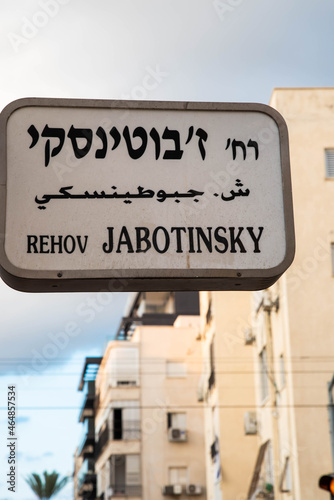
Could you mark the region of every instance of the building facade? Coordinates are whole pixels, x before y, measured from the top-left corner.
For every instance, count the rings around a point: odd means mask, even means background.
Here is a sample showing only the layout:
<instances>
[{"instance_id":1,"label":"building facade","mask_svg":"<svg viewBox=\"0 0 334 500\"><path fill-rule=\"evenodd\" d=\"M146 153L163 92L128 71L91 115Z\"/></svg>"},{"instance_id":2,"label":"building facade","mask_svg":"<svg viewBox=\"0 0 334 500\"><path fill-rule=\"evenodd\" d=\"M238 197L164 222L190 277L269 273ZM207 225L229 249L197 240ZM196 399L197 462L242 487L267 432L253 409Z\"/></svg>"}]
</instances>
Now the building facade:
<instances>
[{"instance_id":1,"label":"building facade","mask_svg":"<svg viewBox=\"0 0 334 500\"><path fill-rule=\"evenodd\" d=\"M203 404L198 402L197 391L202 369L201 356L199 302L199 292L137 293L131 295L130 302L115 339L109 342L103 356L95 381L95 456L94 471L96 475L96 498L106 500L116 497L124 497L134 500L156 500L173 497L206 499L204 447Z\"/></svg>"},{"instance_id":2,"label":"building facade","mask_svg":"<svg viewBox=\"0 0 334 500\"><path fill-rule=\"evenodd\" d=\"M303 500L326 498L326 493L319 490L317 481L321 475L333 470L328 415L328 382L332 379L334 366L334 316L332 312L332 300L334 296L334 269L333 265L334 233L334 89L275 89L270 104L280 112L286 120L289 132L296 241L296 256L293 264L276 284L268 290L254 294L253 307L253 333L256 340L254 352L257 395L257 414L259 430L259 448L248 496L249 500L264 490L269 498Z\"/></svg>"},{"instance_id":3,"label":"building facade","mask_svg":"<svg viewBox=\"0 0 334 500\"><path fill-rule=\"evenodd\" d=\"M96 449L95 438L95 408L96 404L95 387L95 379L102 357L88 357L85 361L78 390L83 392L83 398L79 416L79 422L83 424L79 444L75 452L74 461L74 472L73 476L74 488L74 500L94 500L96 497L96 485L95 462Z\"/></svg>"},{"instance_id":4,"label":"building facade","mask_svg":"<svg viewBox=\"0 0 334 500\"><path fill-rule=\"evenodd\" d=\"M201 336L203 367L198 396L205 404L206 471L208 500L245 500L248 486L251 477L253 462L257 449L257 430L255 408L255 394L253 368L252 339L249 335L251 322L250 314L251 308L251 292L201 292Z\"/></svg>"}]
</instances>

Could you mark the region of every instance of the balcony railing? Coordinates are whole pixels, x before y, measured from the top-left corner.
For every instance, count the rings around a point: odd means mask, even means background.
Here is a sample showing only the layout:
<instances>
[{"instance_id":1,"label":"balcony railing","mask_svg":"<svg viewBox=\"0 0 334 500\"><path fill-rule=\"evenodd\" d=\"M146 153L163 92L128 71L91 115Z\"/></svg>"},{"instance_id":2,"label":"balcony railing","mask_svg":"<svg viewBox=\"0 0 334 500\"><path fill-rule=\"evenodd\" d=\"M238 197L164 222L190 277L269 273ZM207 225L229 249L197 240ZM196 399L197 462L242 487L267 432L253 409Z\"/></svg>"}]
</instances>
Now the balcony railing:
<instances>
[{"instance_id":1,"label":"balcony railing","mask_svg":"<svg viewBox=\"0 0 334 500\"><path fill-rule=\"evenodd\" d=\"M95 389L95 381L89 381L85 382L86 386L86 390L83 395L80 407L81 408L80 412L79 421L83 422L85 418L90 417L94 415L94 411Z\"/></svg>"},{"instance_id":2,"label":"balcony railing","mask_svg":"<svg viewBox=\"0 0 334 500\"><path fill-rule=\"evenodd\" d=\"M78 472L77 476L78 480L77 487L78 491L81 491L83 489L84 485L93 484L95 485L96 481L96 476L94 472L94 460L92 459L88 459L84 460L82 465Z\"/></svg>"},{"instance_id":3,"label":"balcony railing","mask_svg":"<svg viewBox=\"0 0 334 500\"><path fill-rule=\"evenodd\" d=\"M110 430L110 439L113 440L140 440L140 421L135 420L127 421L121 420L123 421L114 421L111 429Z\"/></svg>"},{"instance_id":4,"label":"balcony railing","mask_svg":"<svg viewBox=\"0 0 334 500\"><path fill-rule=\"evenodd\" d=\"M102 452L104 448L109 441L124 441L139 440L141 433L140 425L140 421L134 420L123 420L119 421L114 421L112 427L108 423L98 437L97 448L97 455L99 456Z\"/></svg>"},{"instance_id":5,"label":"balcony railing","mask_svg":"<svg viewBox=\"0 0 334 500\"><path fill-rule=\"evenodd\" d=\"M78 455L81 455L83 453L84 458L88 457L93 456L94 452L95 437L94 418L87 418L84 422L82 432L80 436L79 444L78 449Z\"/></svg>"},{"instance_id":6,"label":"balcony railing","mask_svg":"<svg viewBox=\"0 0 334 500\"><path fill-rule=\"evenodd\" d=\"M109 490L111 493L111 498L118 497L141 497L142 493L142 486L140 485L111 485Z\"/></svg>"}]
</instances>

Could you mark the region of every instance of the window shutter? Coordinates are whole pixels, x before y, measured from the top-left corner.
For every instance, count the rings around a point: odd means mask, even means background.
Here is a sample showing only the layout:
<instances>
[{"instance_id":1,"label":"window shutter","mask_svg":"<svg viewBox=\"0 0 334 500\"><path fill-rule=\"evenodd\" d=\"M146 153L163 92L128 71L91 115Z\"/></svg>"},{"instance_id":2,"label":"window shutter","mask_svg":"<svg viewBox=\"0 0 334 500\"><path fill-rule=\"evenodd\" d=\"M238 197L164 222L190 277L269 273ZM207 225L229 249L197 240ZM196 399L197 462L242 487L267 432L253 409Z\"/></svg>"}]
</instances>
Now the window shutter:
<instances>
[{"instance_id":1,"label":"window shutter","mask_svg":"<svg viewBox=\"0 0 334 500\"><path fill-rule=\"evenodd\" d=\"M139 353L137 347L130 347L126 348L114 348L111 352L109 358L110 386L115 387L121 385L139 385Z\"/></svg>"},{"instance_id":2,"label":"window shutter","mask_svg":"<svg viewBox=\"0 0 334 500\"><path fill-rule=\"evenodd\" d=\"M123 415L124 421L123 426L124 428L123 439L130 440L139 439L140 431L140 410L136 401L135 403L136 406L124 408L123 411Z\"/></svg>"},{"instance_id":3,"label":"window shutter","mask_svg":"<svg viewBox=\"0 0 334 500\"><path fill-rule=\"evenodd\" d=\"M325 149L325 157L326 173L326 177L329 178L334 178L334 149Z\"/></svg>"},{"instance_id":4,"label":"window shutter","mask_svg":"<svg viewBox=\"0 0 334 500\"><path fill-rule=\"evenodd\" d=\"M172 426L173 428L177 428L182 430L186 430L186 413L172 413Z\"/></svg>"},{"instance_id":5,"label":"window shutter","mask_svg":"<svg viewBox=\"0 0 334 500\"><path fill-rule=\"evenodd\" d=\"M185 378L186 376L186 367L185 363L181 362L177 362L167 361L167 367L166 365L167 373L167 377L172 378Z\"/></svg>"},{"instance_id":6,"label":"window shutter","mask_svg":"<svg viewBox=\"0 0 334 500\"><path fill-rule=\"evenodd\" d=\"M129 485L138 485L141 483L140 478L140 460L139 455L127 455L126 458L126 484Z\"/></svg>"}]
</instances>

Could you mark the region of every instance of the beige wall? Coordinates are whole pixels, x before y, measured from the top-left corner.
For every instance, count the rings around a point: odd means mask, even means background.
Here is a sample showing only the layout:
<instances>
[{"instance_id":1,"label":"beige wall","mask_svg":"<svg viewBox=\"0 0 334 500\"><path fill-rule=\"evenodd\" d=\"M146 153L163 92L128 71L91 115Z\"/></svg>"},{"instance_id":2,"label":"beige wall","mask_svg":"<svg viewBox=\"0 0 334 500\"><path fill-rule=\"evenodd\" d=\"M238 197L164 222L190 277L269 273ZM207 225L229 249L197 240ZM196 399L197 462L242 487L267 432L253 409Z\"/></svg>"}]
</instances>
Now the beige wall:
<instances>
[{"instance_id":1,"label":"beige wall","mask_svg":"<svg viewBox=\"0 0 334 500\"><path fill-rule=\"evenodd\" d=\"M201 485L205 493L205 474L204 457L203 412L202 405L197 402L197 391L201 370L201 349L200 342L196 340L199 330L199 322L197 317L179 317L175 327L161 326L144 326L137 329L133 338L140 344L141 354L141 403L142 433L143 483L145 490L145 500L157 500L165 498L161 493L161 487L170 483L168 472L169 467L188 467L188 483ZM186 413L188 441L184 443L169 442L167 434L167 412L177 412ZM166 374L168 361L184 362L186 371L185 377L169 378ZM204 494L197 498L206 498ZM182 327L185 322L188 326Z\"/></svg>"},{"instance_id":2,"label":"beige wall","mask_svg":"<svg viewBox=\"0 0 334 500\"><path fill-rule=\"evenodd\" d=\"M204 421L202 404L197 401L197 390L202 368L201 355L201 345L199 339L199 317L179 316L173 326L143 326L137 327L130 341L113 341L109 343L96 380L97 391L101 394L96 419L97 429L105 417L106 409L112 401L137 400L140 408L141 431L139 441L109 441L96 463L96 471L102 471L110 455L119 454L139 454L141 458L141 470L143 498L147 500L163 500L162 487L171 483L169 468L184 467L188 468L187 484L196 484L202 487L203 493L195 498L206 499L203 421ZM139 387L110 387L110 375L108 367L108 360L114 348L139 346ZM188 438L187 442L170 442L168 439L167 412L186 413L186 427ZM167 362L183 363L185 368L184 377L167 377Z\"/></svg>"},{"instance_id":3,"label":"beige wall","mask_svg":"<svg viewBox=\"0 0 334 500\"><path fill-rule=\"evenodd\" d=\"M253 364L253 347L245 345L245 330L251 326L251 294L247 292L215 292L211 294L201 291L202 340L205 362L205 374L209 376L209 350L211 342L214 341L215 386L209 391L207 387L206 398L208 408L206 414L206 431L208 499L216 500L220 499L243 500L246 496L257 454L257 437L253 435L245 435L244 426L244 415L246 411L254 411L255 400ZM211 445L217 433L219 440L221 478L219 482L214 478L217 473L217 468L214 464L209 453ZM211 296L211 304L212 320L208 323L206 317Z\"/></svg>"},{"instance_id":4,"label":"beige wall","mask_svg":"<svg viewBox=\"0 0 334 500\"><path fill-rule=\"evenodd\" d=\"M290 151L296 238L296 257L291 267L277 285L270 290L271 297L279 296L280 310L271 312L272 344L274 359L274 374L280 390L278 412L278 417L266 419L264 409L258 408L264 425L262 439L270 435L275 443L275 424L278 428L278 440L275 445L276 451L275 474L276 480L276 498L293 498L297 500L312 500L323 496L317 485L319 476L333 469L331 461L327 406L328 401L327 382L332 378L334 367L334 316L332 310L334 287L330 250L330 244L334 239L334 181L325 177L325 148L334 148L334 89L275 89L270 104L282 114L289 128ZM293 494L278 493L277 488L284 455L290 455L293 475ZM283 353L286 371L286 387L279 387L279 357ZM260 311L258 317L266 313ZM260 327L255 323L258 333ZM258 341L257 355L260 349Z\"/></svg>"}]
</instances>

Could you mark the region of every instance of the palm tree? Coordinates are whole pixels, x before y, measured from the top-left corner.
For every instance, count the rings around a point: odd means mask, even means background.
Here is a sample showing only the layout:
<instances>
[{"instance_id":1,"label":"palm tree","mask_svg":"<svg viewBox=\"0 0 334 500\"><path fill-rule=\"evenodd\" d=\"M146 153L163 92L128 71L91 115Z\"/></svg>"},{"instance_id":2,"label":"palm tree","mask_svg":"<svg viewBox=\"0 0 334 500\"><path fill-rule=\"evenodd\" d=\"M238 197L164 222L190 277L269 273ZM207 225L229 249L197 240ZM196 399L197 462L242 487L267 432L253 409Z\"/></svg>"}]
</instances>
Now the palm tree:
<instances>
[{"instance_id":1,"label":"palm tree","mask_svg":"<svg viewBox=\"0 0 334 500\"><path fill-rule=\"evenodd\" d=\"M50 474L46 471L43 472L44 478L44 482L41 478L39 474L33 473L26 478L25 479L33 491L37 496L40 500L48 499L56 495L66 484L68 480L68 477L60 478L60 474L54 471Z\"/></svg>"}]
</instances>

